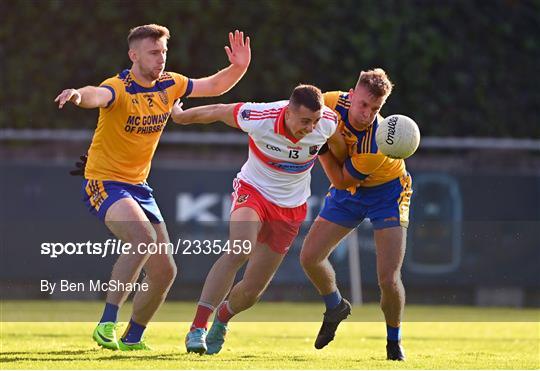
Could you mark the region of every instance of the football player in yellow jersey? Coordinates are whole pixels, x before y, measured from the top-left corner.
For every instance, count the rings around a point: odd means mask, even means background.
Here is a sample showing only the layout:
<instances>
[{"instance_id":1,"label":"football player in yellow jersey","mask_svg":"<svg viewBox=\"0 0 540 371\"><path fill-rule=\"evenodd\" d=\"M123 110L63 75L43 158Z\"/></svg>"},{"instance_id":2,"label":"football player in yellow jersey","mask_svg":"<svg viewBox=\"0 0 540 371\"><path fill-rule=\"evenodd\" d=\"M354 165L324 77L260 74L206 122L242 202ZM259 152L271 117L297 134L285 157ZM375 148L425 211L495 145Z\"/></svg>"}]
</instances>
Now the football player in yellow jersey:
<instances>
[{"instance_id":1,"label":"football player in yellow jersey","mask_svg":"<svg viewBox=\"0 0 540 371\"><path fill-rule=\"evenodd\" d=\"M162 216L146 180L157 144L170 114L175 100L187 96L193 97L218 96L232 88L245 74L251 59L250 40L238 31L229 34L230 46L226 46L225 50L231 65L211 76L198 79L190 79L180 74L164 71L167 53L168 29L162 26L151 24L133 28L128 35L129 57L133 63L132 68L104 81L99 87L89 86L78 89L65 89L55 100L61 109L68 101L82 108L99 108L100 112L97 127L88 154L88 160L84 172L83 193L85 202L91 212L101 219L115 236L134 247L128 254L120 255L112 270L111 280L126 285L136 281L143 268L145 272L144 282L148 285L146 291L138 291L135 295L131 320L123 336L119 340L115 332L118 311L129 295L126 290L108 291L103 315L93 334L94 340L102 347L115 350L131 350L148 349L142 338L145 328L165 298L176 275L176 265L170 253L152 254L135 247L169 242L168 233Z\"/></svg>"},{"instance_id":2,"label":"football player in yellow jersey","mask_svg":"<svg viewBox=\"0 0 540 371\"><path fill-rule=\"evenodd\" d=\"M340 294L336 284L335 273L328 258L339 242L367 216L373 225L376 250L378 281L381 292L381 306L387 325L387 358L393 360L404 360L405 356L400 341L401 337L400 328L405 299L405 294L400 272L404 257L410 198L412 194L410 176L406 171L404 161L388 158L378 150L375 138L378 123L383 118L378 114L394 87L384 71L380 68L361 73L355 88L347 92L330 92L325 94L325 103L339 115L339 126L349 149L349 155L342 164L330 151L319 151L319 159L332 184L322 209L312 226L305 239L300 256L302 267L325 301L326 310L321 328L314 346L319 350L333 340L338 324L350 314L351 306Z\"/></svg>"}]
</instances>

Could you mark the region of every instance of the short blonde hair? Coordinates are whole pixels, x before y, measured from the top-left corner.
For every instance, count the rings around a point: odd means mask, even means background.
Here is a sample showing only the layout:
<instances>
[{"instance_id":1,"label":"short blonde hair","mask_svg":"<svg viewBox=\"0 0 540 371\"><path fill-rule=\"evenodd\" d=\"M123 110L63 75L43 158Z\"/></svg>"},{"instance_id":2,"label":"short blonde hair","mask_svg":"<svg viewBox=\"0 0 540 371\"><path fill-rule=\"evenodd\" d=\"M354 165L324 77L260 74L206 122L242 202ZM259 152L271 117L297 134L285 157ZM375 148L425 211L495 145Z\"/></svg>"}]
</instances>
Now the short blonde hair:
<instances>
[{"instance_id":1,"label":"short blonde hair","mask_svg":"<svg viewBox=\"0 0 540 371\"><path fill-rule=\"evenodd\" d=\"M165 27L160 25L154 24L147 24L149 25L144 25L133 28L130 31L127 38L128 46L131 47L133 42L147 38L151 38L157 40L164 37L168 40L170 36L169 30Z\"/></svg>"},{"instance_id":2,"label":"short blonde hair","mask_svg":"<svg viewBox=\"0 0 540 371\"><path fill-rule=\"evenodd\" d=\"M376 68L371 70L361 72L356 86L357 87L361 85L367 88L369 92L373 95L377 97L386 97L390 95L392 91L394 85L389 79L386 73L382 68Z\"/></svg>"}]
</instances>

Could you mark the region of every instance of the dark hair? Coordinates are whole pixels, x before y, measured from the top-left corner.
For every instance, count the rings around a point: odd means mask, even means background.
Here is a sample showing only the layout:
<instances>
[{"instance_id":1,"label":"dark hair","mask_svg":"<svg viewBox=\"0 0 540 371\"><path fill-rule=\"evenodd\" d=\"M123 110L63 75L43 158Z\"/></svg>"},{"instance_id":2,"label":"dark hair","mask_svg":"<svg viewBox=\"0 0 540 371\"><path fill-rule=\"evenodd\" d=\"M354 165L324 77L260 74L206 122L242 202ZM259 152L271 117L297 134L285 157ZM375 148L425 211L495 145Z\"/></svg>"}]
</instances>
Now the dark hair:
<instances>
[{"instance_id":1,"label":"dark hair","mask_svg":"<svg viewBox=\"0 0 540 371\"><path fill-rule=\"evenodd\" d=\"M133 28L130 31L127 38L128 46L131 47L132 43L135 41L141 40L147 38L151 38L155 40L165 37L169 39L170 35L169 30L165 27L160 25L154 24L147 24L149 25L144 25Z\"/></svg>"},{"instance_id":2,"label":"dark hair","mask_svg":"<svg viewBox=\"0 0 540 371\"><path fill-rule=\"evenodd\" d=\"M293 91L291 96L289 100L289 104L296 107L303 106L314 112L318 111L324 106L324 101L321 90L313 85L309 85L301 84L296 87Z\"/></svg>"},{"instance_id":3,"label":"dark hair","mask_svg":"<svg viewBox=\"0 0 540 371\"><path fill-rule=\"evenodd\" d=\"M390 95L392 91L393 85L389 79L386 73L383 69L379 68L374 68L376 69L361 72L356 86L362 85L366 87L369 92L373 95L377 97L386 97Z\"/></svg>"}]
</instances>

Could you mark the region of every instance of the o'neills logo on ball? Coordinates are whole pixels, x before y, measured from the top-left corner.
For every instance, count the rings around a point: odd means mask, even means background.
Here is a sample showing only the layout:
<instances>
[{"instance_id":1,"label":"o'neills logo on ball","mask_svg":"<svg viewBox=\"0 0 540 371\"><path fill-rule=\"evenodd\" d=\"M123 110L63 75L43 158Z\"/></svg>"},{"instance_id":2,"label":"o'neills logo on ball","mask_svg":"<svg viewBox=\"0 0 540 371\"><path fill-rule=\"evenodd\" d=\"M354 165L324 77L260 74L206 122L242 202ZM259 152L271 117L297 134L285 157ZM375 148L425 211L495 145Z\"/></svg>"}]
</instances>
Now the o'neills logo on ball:
<instances>
[{"instance_id":1,"label":"o'neills logo on ball","mask_svg":"<svg viewBox=\"0 0 540 371\"><path fill-rule=\"evenodd\" d=\"M396 117L392 117L388 122L388 131L386 141L387 144L392 145L394 142L395 129L397 124L398 118Z\"/></svg>"}]
</instances>

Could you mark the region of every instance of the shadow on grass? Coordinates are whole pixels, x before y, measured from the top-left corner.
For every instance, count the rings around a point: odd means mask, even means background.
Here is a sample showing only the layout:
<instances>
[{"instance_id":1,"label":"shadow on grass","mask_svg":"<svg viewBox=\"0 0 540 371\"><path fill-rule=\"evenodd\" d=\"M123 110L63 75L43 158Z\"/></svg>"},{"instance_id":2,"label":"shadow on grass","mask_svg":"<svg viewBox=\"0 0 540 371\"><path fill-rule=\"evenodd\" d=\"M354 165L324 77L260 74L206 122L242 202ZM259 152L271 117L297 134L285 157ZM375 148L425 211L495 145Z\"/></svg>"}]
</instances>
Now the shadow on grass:
<instances>
[{"instance_id":1,"label":"shadow on grass","mask_svg":"<svg viewBox=\"0 0 540 371\"><path fill-rule=\"evenodd\" d=\"M406 336L406 334L403 338L404 343L409 340L420 341L445 342L468 342L472 341L493 342L505 342L526 341L530 341L535 339L531 338L502 338L472 337L448 337L444 338L438 337L411 336ZM379 336L360 336L356 339L377 340L383 341L386 339L384 335Z\"/></svg>"},{"instance_id":2,"label":"shadow on grass","mask_svg":"<svg viewBox=\"0 0 540 371\"><path fill-rule=\"evenodd\" d=\"M212 361L220 361L225 363L230 362L252 362L257 359L270 360L266 357L261 357L253 355L237 355L232 359L224 358L222 357L228 355L203 355L201 356L193 354L181 353L171 353L169 354L161 354L143 355L139 354L131 356L127 354L115 354L110 356L98 357L93 360L107 361L122 360L153 361L159 360L164 361L187 361L197 363L204 363ZM304 361L308 359L302 357L298 357L302 359L294 359Z\"/></svg>"},{"instance_id":3,"label":"shadow on grass","mask_svg":"<svg viewBox=\"0 0 540 371\"><path fill-rule=\"evenodd\" d=\"M90 353L94 353L97 351L93 349L87 349L85 350L70 350L48 351L44 351L40 352L36 351L18 352L3 352L1 353L2 357L6 356L15 355L22 355L26 354L31 355L60 355L58 356L67 355L81 355Z\"/></svg>"},{"instance_id":4,"label":"shadow on grass","mask_svg":"<svg viewBox=\"0 0 540 371\"><path fill-rule=\"evenodd\" d=\"M29 334L21 333L23 334L15 333L7 333L3 332L1 336L16 336L19 340L24 339L30 338L34 340L40 338L63 338L61 339L70 338L79 338L86 335L82 335L77 333L71 334L58 334L36 333L27 333Z\"/></svg>"},{"instance_id":5,"label":"shadow on grass","mask_svg":"<svg viewBox=\"0 0 540 371\"><path fill-rule=\"evenodd\" d=\"M186 361L198 363L203 363L211 361L230 362L252 362L258 359L272 361L267 355L263 357L251 354L240 354L228 353L217 355L203 355L191 354L183 352L163 353L159 353L154 351L149 353L133 352L111 352L107 355L103 354L98 354L93 349L80 352L74 351L61 352L63 351L38 353L49 356L57 354L58 358L42 357L35 357L36 353L28 354L28 357L23 357L3 358L2 361L10 362L25 361L46 361L50 362L61 361L77 361L81 362L88 361L92 362L99 361L154 361L158 360L163 361ZM61 356L71 356L75 354L83 354L96 353L95 357L84 357L84 359L76 358L66 358ZM299 361L304 362L309 360L306 356L287 356L287 360ZM13 352L4 354L8 355L21 355L26 353L18 352ZM281 356L276 356L274 360L281 360ZM233 355L235 358L224 358Z\"/></svg>"}]
</instances>

